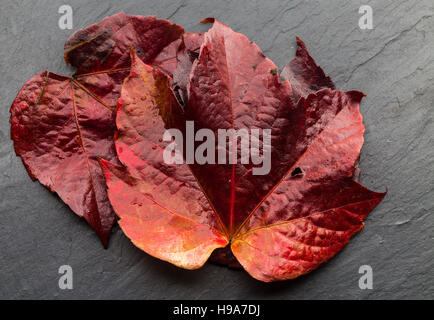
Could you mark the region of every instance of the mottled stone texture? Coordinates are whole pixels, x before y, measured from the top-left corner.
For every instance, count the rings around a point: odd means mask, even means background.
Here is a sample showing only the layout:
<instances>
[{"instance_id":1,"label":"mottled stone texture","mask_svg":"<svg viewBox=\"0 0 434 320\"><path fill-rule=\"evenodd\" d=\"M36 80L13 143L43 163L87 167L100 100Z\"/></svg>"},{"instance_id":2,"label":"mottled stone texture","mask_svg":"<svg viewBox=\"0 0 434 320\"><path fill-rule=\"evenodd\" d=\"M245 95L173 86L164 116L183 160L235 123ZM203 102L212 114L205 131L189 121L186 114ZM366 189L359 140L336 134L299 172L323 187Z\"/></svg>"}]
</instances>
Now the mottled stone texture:
<instances>
[{"instance_id":1,"label":"mottled stone texture","mask_svg":"<svg viewBox=\"0 0 434 320\"><path fill-rule=\"evenodd\" d=\"M225 298L234 299L252 298L283 299L353 298L357 299L434 298L434 72L434 2L430 0L380 0L363 2L354 0L258 1L252 0L214 1L116 0L92 2L84 1L28 1L4 1L0 15L0 64L2 72L0 91L2 103L0 113L0 298L58 298L173 299L180 298L203 299ZM109 248L105 251L92 229L70 211L67 206L38 183L30 180L19 158L15 157L9 134L9 108L19 89L29 77L45 69L68 76L72 71L63 62L63 44L73 30L59 30L58 25L58 7L66 2L74 8L74 31L122 10L131 14L155 15L172 20L193 32L205 31L207 26L198 24L203 17L213 16L255 41L278 66L283 67L295 53L295 34L305 41L312 55L341 90L358 89L368 94L360 107L367 128L360 166L362 170L361 183L376 191L390 190L385 199L368 217L365 228L341 253L316 271L293 281L268 284L258 282L243 272L208 264L198 271L185 271L155 259L136 249L118 228L114 228ZM58 267L64 264L72 265L74 273L74 289L63 291L58 288ZM360 4L371 4L374 12L374 30L360 30L358 26ZM372 265L374 273L374 290L360 290L358 268L364 264Z\"/></svg>"}]
</instances>

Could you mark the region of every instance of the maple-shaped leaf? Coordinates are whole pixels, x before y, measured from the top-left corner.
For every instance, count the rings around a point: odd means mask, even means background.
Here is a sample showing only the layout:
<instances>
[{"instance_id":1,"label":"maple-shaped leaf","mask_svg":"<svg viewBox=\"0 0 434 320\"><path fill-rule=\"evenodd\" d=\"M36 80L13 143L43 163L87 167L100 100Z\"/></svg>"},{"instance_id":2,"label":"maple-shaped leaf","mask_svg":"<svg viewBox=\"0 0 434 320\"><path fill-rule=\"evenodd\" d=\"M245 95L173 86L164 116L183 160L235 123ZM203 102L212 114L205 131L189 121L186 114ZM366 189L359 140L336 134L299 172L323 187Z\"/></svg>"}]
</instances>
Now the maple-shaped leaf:
<instances>
[{"instance_id":1,"label":"maple-shaped leaf","mask_svg":"<svg viewBox=\"0 0 434 320\"><path fill-rule=\"evenodd\" d=\"M190 73L186 106L181 106L171 87L172 79L162 72L144 63L133 53L131 73L124 83L118 106L116 148L122 167L101 159L101 164L107 183L110 202L120 219L119 223L122 229L135 245L150 254L184 268L194 269L203 265L213 250L229 245L239 263L255 278L264 281L290 279L309 272L341 250L355 233L363 228L363 220L385 195L368 190L353 179L363 141L364 128L359 108L363 93L356 91L342 92L337 90L325 89L301 97L295 105L290 81L280 81L274 63L265 57L256 45L243 36L215 20L213 27L204 35L198 59L194 62ZM187 137L186 121L193 121L195 132L205 128L216 133L218 129L271 129L271 169L267 175L254 175L255 164L228 164L168 164L162 156L168 144L163 137L166 129L174 128L182 131L185 143ZM184 147L183 158L189 157L188 151Z\"/></svg>"},{"instance_id":2,"label":"maple-shaped leaf","mask_svg":"<svg viewBox=\"0 0 434 320\"><path fill-rule=\"evenodd\" d=\"M107 197L104 179L97 158L102 157L117 163L113 140L115 126L114 122L115 106L120 94L120 85L129 72L130 64L129 52L130 46L136 49L141 58L150 63L169 45L180 38L183 33L183 28L164 20L159 20L152 16L132 16L121 13L107 18L98 23L74 33L65 45L65 59L75 67L76 71L73 77L64 77L46 71L36 75L29 79L18 94L11 107L11 136L13 140L16 154L20 156L31 178L36 179L50 190L57 193L62 200L79 216L84 218L96 231L105 247L107 246L110 230L115 221L115 217Z\"/></svg>"}]
</instances>

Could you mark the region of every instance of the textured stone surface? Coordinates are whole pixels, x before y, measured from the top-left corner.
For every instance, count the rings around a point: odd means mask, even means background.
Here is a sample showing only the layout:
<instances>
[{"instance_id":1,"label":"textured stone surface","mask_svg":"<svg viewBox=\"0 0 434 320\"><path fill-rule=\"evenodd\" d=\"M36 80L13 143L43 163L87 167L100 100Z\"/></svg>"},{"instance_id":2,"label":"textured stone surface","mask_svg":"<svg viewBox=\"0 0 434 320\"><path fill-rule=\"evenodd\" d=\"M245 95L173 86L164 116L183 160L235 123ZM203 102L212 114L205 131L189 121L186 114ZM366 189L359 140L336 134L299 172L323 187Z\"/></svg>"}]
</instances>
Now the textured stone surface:
<instances>
[{"instance_id":1,"label":"textured stone surface","mask_svg":"<svg viewBox=\"0 0 434 320\"><path fill-rule=\"evenodd\" d=\"M3 1L0 13L0 64L1 68L0 151L0 298L90 298L173 299L180 298L203 299L225 298L234 299L252 298L283 299L354 298L358 299L434 298L434 4L433 0L382 0L361 2L355 0L255 1L251 0L215 1L116 0L92 2L84 1L28 1ZM172 20L193 32L205 31L207 27L197 22L204 17L213 16L255 41L278 66L283 67L295 53L295 35L302 37L316 60L342 90L358 89L366 93L361 109L367 129L361 162L362 174L361 182L376 191L390 190L385 199L369 216L364 230L354 238L344 250L318 270L293 281L268 284L258 282L243 272L208 264L200 270L186 271L157 260L136 249L118 228L114 228L109 248L104 250L92 229L70 211L67 206L38 183L30 180L19 158L15 157L9 135L9 107L20 88L29 77L45 69L68 76L72 72L63 62L63 43L73 31L58 29L58 7L67 2L74 10L74 31L122 10L132 14L151 14ZM72 265L74 273L74 289L65 291L58 288L58 267L64 264ZM374 11L374 30L360 30L358 26L360 4L370 4ZM358 268L364 264L372 265L374 273L374 290L360 290Z\"/></svg>"}]
</instances>

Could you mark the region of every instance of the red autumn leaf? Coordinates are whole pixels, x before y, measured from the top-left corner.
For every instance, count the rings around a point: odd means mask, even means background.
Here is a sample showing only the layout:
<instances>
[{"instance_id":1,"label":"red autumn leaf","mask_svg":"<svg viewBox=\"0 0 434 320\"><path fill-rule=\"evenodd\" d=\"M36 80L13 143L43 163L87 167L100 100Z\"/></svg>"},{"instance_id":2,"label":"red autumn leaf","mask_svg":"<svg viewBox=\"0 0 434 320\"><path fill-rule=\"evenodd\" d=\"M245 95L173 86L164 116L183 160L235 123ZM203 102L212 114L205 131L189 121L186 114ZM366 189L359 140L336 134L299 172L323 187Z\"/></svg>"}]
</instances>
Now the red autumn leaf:
<instances>
[{"instance_id":1,"label":"red autumn leaf","mask_svg":"<svg viewBox=\"0 0 434 320\"><path fill-rule=\"evenodd\" d=\"M310 55L303 41L297 36L297 46L296 57L287 65L283 69L281 73L282 79L287 80L291 83L295 100L296 102L301 97L306 98L309 94L325 88L335 89L335 86L330 77L326 76L321 67L316 64L314 60Z\"/></svg>"},{"instance_id":2,"label":"red autumn leaf","mask_svg":"<svg viewBox=\"0 0 434 320\"><path fill-rule=\"evenodd\" d=\"M64 57L66 62L76 68L74 78L99 97L108 105L115 106L120 94L120 87L124 78L128 75L130 66L129 50L132 46L142 60L153 65L158 65L164 69L168 65L176 65L176 57L165 55L166 47L171 47L173 42L177 43L184 32L183 28L166 20L157 19L153 16L133 16L122 13L107 17L98 23L77 31L66 41Z\"/></svg>"},{"instance_id":3,"label":"red autumn leaf","mask_svg":"<svg viewBox=\"0 0 434 320\"><path fill-rule=\"evenodd\" d=\"M65 203L78 215L85 218L88 223L93 227L106 247L111 227L115 220L105 191L103 178L97 161L98 157L104 156L116 162L116 156L113 146L113 139L114 123L111 109L103 105L72 79L47 72L43 72L31 78L22 88L11 107L11 137L14 141L15 153L20 156L30 176L33 180L37 179L52 192L56 192Z\"/></svg>"},{"instance_id":4,"label":"red autumn leaf","mask_svg":"<svg viewBox=\"0 0 434 320\"><path fill-rule=\"evenodd\" d=\"M179 101L182 105L185 105L188 98L187 95L187 89L190 73L194 60L198 57L201 44L203 40L203 34L188 33L184 33L181 39L173 42L169 45L157 56L153 62L153 66L157 66L167 74L173 78L170 84L174 91Z\"/></svg>"},{"instance_id":5,"label":"red autumn leaf","mask_svg":"<svg viewBox=\"0 0 434 320\"><path fill-rule=\"evenodd\" d=\"M182 28L165 20L159 20L152 16L132 16L120 13L82 30L77 31L65 44L65 59L77 69L72 78L60 76L46 71L32 77L21 89L11 107L11 136L13 140L16 154L20 156L32 180L37 179L52 192L56 192L59 196L78 216L83 217L96 231L105 247L107 246L110 230L115 221L115 217L107 197L104 179L97 158L103 157L117 163L113 140L114 130L114 112L123 79L128 75L130 66L129 50L130 46L134 47L142 59L150 64L157 57L163 49L181 36L183 32Z\"/></svg>"},{"instance_id":6,"label":"red autumn leaf","mask_svg":"<svg viewBox=\"0 0 434 320\"><path fill-rule=\"evenodd\" d=\"M363 141L364 128L359 108L363 93L356 91L343 92L327 88L304 96L305 73L293 73L299 84L298 103L294 103L293 90L289 81L280 81L274 63L263 55L259 48L244 36L215 20L213 27L204 36L198 59L194 61L189 77L186 105L181 107L171 86L172 79L157 69L145 64L133 53L131 73L123 85L116 118L117 132L115 143L118 157L123 167L101 159L101 165L107 182L109 199L118 216L121 228L134 244L151 255L187 269L199 268L206 262L213 250L229 245L238 262L255 278L264 281L271 281L295 278L316 268L343 248L354 234L362 229L367 215L386 194L369 191L353 179ZM166 129L175 128L183 132L184 140L189 139L186 127L187 120L194 121L195 132L206 127L216 133L218 129L271 129L271 169L267 175L254 175L254 164L185 164L167 164L163 158L163 151L170 144L162 139ZM184 160L192 155L184 149ZM316 67L312 60L307 59L309 64Z\"/></svg>"}]
</instances>

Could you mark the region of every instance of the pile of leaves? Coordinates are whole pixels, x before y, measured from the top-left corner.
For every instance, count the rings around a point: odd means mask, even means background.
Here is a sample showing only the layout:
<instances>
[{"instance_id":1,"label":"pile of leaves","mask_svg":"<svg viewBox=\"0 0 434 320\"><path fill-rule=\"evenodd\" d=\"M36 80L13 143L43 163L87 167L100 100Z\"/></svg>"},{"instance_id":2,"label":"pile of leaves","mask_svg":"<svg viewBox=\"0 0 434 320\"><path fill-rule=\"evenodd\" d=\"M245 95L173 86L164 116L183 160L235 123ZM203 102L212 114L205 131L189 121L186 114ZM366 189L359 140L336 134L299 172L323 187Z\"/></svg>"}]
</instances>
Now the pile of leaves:
<instances>
[{"instance_id":1,"label":"pile of leaves","mask_svg":"<svg viewBox=\"0 0 434 320\"><path fill-rule=\"evenodd\" d=\"M340 92L309 54L304 43L298 37L296 57L279 74L276 65L262 53L257 45L212 17L201 21L214 24L205 34L189 33L176 24L150 16L133 16L120 13L74 33L65 44L65 61L76 69L73 77L65 77L47 71L37 74L26 82L11 106L11 132L16 154L21 157L29 175L54 192L80 217L84 217L107 248L110 231L117 219L124 233L138 247L149 254L183 268L194 269L201 267L211 255L214 261L234 267L241 266L255 278L264 281L291 279L311 271L340 251L355 233L362 229L367 215L386 195L371 191L358 183L359 171L357 167L363 142L364 127L359 109L363 93L356 91ZM165 164L162 151L170 143L162 140L165 129L175 128L184 133L186 121L194 121L195 129L271 129L271 171L266 175L252 175L253 164Z\"/></svg>"}]
</instances>

